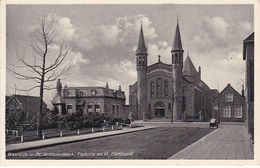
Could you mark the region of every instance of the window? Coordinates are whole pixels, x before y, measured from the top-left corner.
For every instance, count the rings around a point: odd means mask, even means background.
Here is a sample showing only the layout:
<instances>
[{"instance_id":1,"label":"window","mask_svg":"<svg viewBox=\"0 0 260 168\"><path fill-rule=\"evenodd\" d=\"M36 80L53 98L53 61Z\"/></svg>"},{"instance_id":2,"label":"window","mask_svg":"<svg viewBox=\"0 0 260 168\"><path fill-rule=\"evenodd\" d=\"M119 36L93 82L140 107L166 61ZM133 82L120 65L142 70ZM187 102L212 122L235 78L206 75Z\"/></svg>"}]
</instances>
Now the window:
<instances>
[{"instance_id":1,"label":"window","mask_svg":"<svg viewBox=\"0 0 260 168\"><path fill-rule=\"evenodd\" d=\"M183 103L182 101L183 105L183 111L187 110L186 109L186 99L183 95Z\"/></svg>"},{"instance_id":2,"label":"window","mask_svg":"<svg viewBox=\"0 0 260 168\"><path fill-rule=\"evenodd\" d=\"M226 97L226 102L233 102L233 94L227 94Z\"/></svg>"},{"instance_id":3,"label":"window","mask_svg":"<svg viewBox=\"0 0 260 168\"><path fill-rule=\"evenodd\" d=\"M163 82L161 78L158 78L156 81L156 94L157 98L162 98L163 96Z\"/></svg>"},{"instance_id":4,"label":"window","mask_svg":"<svg viewBox=\"0 0 260 168\"><path fill-rule=\"evenodd\" d=\"M118 116L119 114L119 105L117 105L116 115Z\"/></svg>"},{"instance_id":5,"label":"window","mask_svg":"<svg viewBox=\"0 0 260 168\"><path fill-rule=\"evenodd\" d=\"M100 106L101 105L97 104L95 106L95 112L100 112Z\"/></svg>"},{"instance_id":6,"label":"window","mask_svg":"<svg viewBox=\"0 0 260 168\"><path fill-rule=\"evenodd\" d=\"M80 96L83 96L84 94L81 90L80 92Z\"/></svg>"},{"instance_id":7,"label":"window","mask_svg":"<svg viewBox=\"0 0 260 168\"><path fill-rule=\"evenodd\" d=\"M218 110L218 106L216 104L214 107L214 110L218 111L216 110Z\"/></svg>"},{"instance_id":8,"label":"window","mask_svg":"<svg viewBox=\"0 0 260 168\"><path fill-rule=\"evenodd\" d=\"M142 63L140 56L139 59L139 65L143 64Z\"/></svg>"},{"instance_id":9,"label":"window","mask_svg":"<svg viewBox=\"0 0 260 168\"><path fill-rule=\"evenodd\" d=\"M228 118L232 117L231 116L231 106L227 106L223 108L223 117Z\"/></svg>"},{"instance_id":10,"label":"window","mask_svg":"<svg viewBox=\"0 0 260 168\"><path fill-rule=\"evenodd\" d=\"M242 118L242 106L236 106L235 109L235 118Z\"/></svg>"},{"instance_id":11,"label":"window","mask_svg":"<svg viewBox=\"0 0 260 168\"><path fill-rule=\"evenodd\" d=\"M164 81L164 94L166 98L168 95L168 90L169 92L168 87L168 81Z\"/></svg>"},{"instance_id":12,"label":"window","mask_svg":"<svg viewBox=\"0 0 260 168\"><path fill-rule=\"evenodd\" d=\"M171 103L168 104L168 109L171 110Z\"/></svg>"},{"instance_id":13,"label":"window","mask_svg":"<svg viewBox=\"0 0 260 168\"><path fill-rule=\"evenodd\" d=\"M72 105L70 104L71 105L67 105L67 112L68 114L72 113Z\"/></svg>"},{"instance_id":14,"label":"window","mask_svg":"<svg viewBox=\"0 0 260 168\"><path fill-rule=\"evenodd\" d=\"M112 113L114 116L115 112L115 105L112 105Z\"/></svg>"},{"instance_id":15,"label":"window","mask_svg":"<svg viewBox=\"0 0 260 168\"><path fill-rule=\"evenodd\" d=\"M109 113L109 110L107 104L105 104L104 107L104 113Z\"/></svg>"},{"instance_id":16,"label":"window","mask_svg":"<svg viewBox=\"0 0 260 168\"><path fill-rule=\"evenodd\" d=\"M154 98L155 96L155 90L154 83L155 82L151 81L151 97Z\"/></svg>"},{"instance_id":17,"label":"window","mask_svg":"<svg viewBox=\"0 0 260 168\"><path fill-rule=\"evenodd\" d=\"M92 112L92 105L87 105L87 112Z\"/></svg>"}]
</instances>

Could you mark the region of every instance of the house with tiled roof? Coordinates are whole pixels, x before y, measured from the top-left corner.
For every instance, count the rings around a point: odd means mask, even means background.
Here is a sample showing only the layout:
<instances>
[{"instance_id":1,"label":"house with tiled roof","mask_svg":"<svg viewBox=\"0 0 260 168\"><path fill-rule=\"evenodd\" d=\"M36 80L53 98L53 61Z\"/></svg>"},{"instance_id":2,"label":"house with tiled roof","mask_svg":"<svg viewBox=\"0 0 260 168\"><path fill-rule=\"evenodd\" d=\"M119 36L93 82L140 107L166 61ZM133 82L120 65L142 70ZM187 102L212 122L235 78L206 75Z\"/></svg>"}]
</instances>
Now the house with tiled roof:
<instances>
[{"instance_id":1,"label":"house with tiled roof","mask_svg":"<svg viewBox=\"0 0 260 168\"><path fill-rule=\"evenodd\" d=\"M228 84L219 94L219 98L218 107L220 116L219 120L221 121L219 122L245 122L246 116L246 104L244 94L244 90L242 85L242 89L241 94L234 89L231 85L232 84Z\"/></svg>"},{"instance_id":2,"label":"house with tiled roof","mask_svg":"<svg viewBox=\"0 0 260 168\"><path fill-rule=\"evenodd\" d=\"M10 115L11 114L19 115L22 114L23 118L23 120L29 120L36 116L37 116L39 109L40 101L40 97L24 95L18 95L14 94L16 95L6 96L5 101L6 99L6 116ZM43 113L46 113L47 111L47 105L44 101L43 103Z\"/></svg>"}]
</instances>

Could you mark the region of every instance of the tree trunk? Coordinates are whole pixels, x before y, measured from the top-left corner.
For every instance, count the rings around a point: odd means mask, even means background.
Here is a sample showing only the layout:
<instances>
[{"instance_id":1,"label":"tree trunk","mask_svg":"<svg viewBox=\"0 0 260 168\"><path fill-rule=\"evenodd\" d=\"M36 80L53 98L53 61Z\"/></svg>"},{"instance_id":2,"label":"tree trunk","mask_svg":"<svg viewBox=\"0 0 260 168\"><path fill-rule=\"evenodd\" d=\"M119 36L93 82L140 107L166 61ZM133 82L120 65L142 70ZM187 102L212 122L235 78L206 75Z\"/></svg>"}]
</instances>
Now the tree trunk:
<instances>
[{"instance_id":1,"label":"tree trunk","mask_svg":"<svg viewBox=\"0 0 260 168\"><path fill-rule=\"evenodd\" d=\"M40 137L42 137L42 119L43 105L43 82L41 82L40 91L40 104L38 113L37 126L37 135Z\"/></svg>"}]
</instances>

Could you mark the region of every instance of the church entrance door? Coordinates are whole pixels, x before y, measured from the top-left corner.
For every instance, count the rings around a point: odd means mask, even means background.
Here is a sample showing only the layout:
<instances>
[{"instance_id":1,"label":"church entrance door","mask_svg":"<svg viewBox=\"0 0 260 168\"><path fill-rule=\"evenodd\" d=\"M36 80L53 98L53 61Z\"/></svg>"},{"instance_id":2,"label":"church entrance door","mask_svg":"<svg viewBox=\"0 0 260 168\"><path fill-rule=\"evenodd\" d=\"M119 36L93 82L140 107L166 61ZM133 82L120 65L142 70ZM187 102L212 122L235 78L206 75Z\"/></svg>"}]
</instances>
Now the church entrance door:
<instances>
[{"instance_id":1,"label":"church entrance door","mask_svg":"<svg viewBox=\"0 0 260 168\"><path fill-rule=\"evenodd\" d=\"M165 108L163 103L162 102L158 102L154 105L155 107L155 117L159 118L164 117L165 117Z\"/></svg>"}]
</instances>

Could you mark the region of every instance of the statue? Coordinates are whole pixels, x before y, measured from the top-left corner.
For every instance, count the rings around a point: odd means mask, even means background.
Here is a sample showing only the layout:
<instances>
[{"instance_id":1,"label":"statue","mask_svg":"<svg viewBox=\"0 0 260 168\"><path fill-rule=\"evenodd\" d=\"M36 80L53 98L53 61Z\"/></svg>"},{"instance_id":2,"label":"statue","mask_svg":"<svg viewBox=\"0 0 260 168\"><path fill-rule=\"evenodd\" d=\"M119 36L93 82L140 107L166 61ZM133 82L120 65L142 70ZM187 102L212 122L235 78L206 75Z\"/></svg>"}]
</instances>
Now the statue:
<instances>
[{"instance_id":1,"label":"statue","mask_svg":"<svg viewBox=\"0 0 260 168\"><path fill-rule=\"evenodd\" d=\"M57 95L61 95L62 84L60 80L61 79L58 79L56 87L57 91Z\"/></svg>"}]
</instances>

